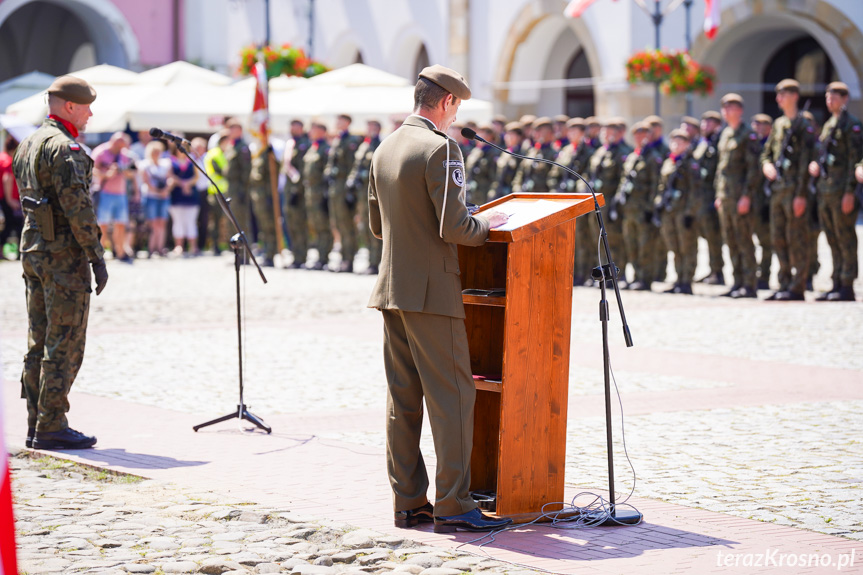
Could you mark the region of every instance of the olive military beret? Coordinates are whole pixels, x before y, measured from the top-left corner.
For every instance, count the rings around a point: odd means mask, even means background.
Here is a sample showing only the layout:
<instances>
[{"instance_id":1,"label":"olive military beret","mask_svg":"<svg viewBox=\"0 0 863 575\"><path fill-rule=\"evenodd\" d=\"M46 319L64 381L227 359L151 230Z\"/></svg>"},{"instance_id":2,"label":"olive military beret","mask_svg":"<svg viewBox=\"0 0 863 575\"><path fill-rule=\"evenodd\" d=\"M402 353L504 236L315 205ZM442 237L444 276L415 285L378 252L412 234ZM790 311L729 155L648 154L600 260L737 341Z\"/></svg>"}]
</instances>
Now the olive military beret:
<instances>
[{"instance_id":1,"label":"olive military beret","mask_svg":"<svg viewBox=\"0 0 863 575\"><path fill-rule=\"evenodd\" d=\"M419 78L424 78L434 83L461 100L469 100L471 97L471 91L465 79L459 74L453 70L437 64L424 68L419 74Z\"/></svg>"},{"instance_id":2,"label":"olive military beret","mask_svg":"<svg viewBox=\"0 0 863 575\"><path fill-rule=\"evenodd\" d=\"M601 126L602 124L598 117L594 116L590 116L585 119L585 123L588 127L592 127Z\"/></svg>"},{"instance_id":3,"label":"olive military beret","mask_svg":"<svg viewBox=\"0 0 863 575\"><path fill-rule=\"evenodd\" d=\"M544 127L552 127L552 122L551 118L542 116L536 119L532 124L532 129L538 129Z\"/></svg>"},{"instance_id":4,"label":"olive military beret","mask_svg":"<svg viewBox=\"0 0 863 575\"><path fill-rule=\"evenodd\" d=\"M710 110L705 112L701 116L701 120L712 120L717 122L721 122L722 120L721 116L718 112Z\"/></svg>"},{"instance_id":5,"label":"olive military beret","mask_svg":"<svg viewBox=\"0 0 863 575\"><path fill-rule=\"evenodd\" d=\"M722 97L721 102L722 106L733 103L738 105L743 106L744 102L742 96L736 93L729 93Z\"/></svg>"},{"instance_id":6,"label":"olive military beret","mask_svg":"<svg viewBox=\"0 0 863 575\"><path fill-rule=\"evenodd\" d=\"M647 117L642 121L652 127L655 126L663 126L664 122L662 118L656 115L651 115Z\"/></svg>"},{"instance_id":7,"label":"olive military beret","mask_svg":"<svg viewBox=\"0 0 863 575\"><path fill-rule=\"evenodd\" d=\"M67 101L83 105L90 105L96 98L96 91L85 80L69 75L64 75L56 78L47 90L48 94L55 96Z\"/></svg>"},{"instance_id":8,"label":"olive military beret","mask_svg":"<svg viewBox=\"0 0 863 575\"><path fill-rule=\"evenodd\" d=\"M839 81L830 83L827 87L826 92L835 92L843 96L849 96L849 91L848 86L843 82L837 82Z\"/></svg>"},{"instance_id":9,"label":"olive military beret","mask_svg":"<svg viewBox=\"0 0 863 575\"><path fill-rule=\"evenodd\" d=\"M692 116L685 116L681 119L681 123L688 125L700 130L700 121Z\"/></svg>"},{"instance_id":10,"label":"olive military beret","mask_svg":"<svg viewBox=\"0 0 863 575\"><path fill-rule=\"evenodd\" d=\"M522 116L519 120L523 127L530 127L537 118L538 117L534 115L527 114Z\"/></svg>"},{"instance_id":11,"label":"olive military beret","mask_svg":"<svg viewBox=\"0 0 863 575\"><path fill-rule=\"evenodd\" d=\"M562 123L564 124L569 120L569 116L568 116L564 114L560 114L553 117L553 121L556 123Z\"/></svg>"},{"instance_id":12,"label":"olive military beret","mask_svg":"<svg viewBox=\"0 0 863 575\"><path fill-rule=\"evenodd\" d=\"M519 135L523 135L522 124L516 121L506 123L505 130L508 132L515 132L519 134Z\"/></svg>"},{"instance_id":13,"label":"olive military beret","mask_svg":"<svg viewBox=\"0 0 863 575\"><path fill-rule=\"evenodd\" d=\"M793 79L784 79L777 84L775 88L776 92L788 91L798 93L799 95L800 89L800 83Z\"/></svg>"},{"instance_id":14,"label":"olive military beret","mask_svg":"<svg viewBox=\"0 0 863 575\"><path fill-rule=\"evenodd\" d=\"M650 124L644 121L640 121L633 124L630 131L634 134L641 132L648 132L650 129Z\"/></svg>"},{"instance_id":15,"label":"olive military beret","mask_svg":"<svg viewBox=\"0 0 863 575\"><path fill-rule=\"evenodd\" d=\"M620 116L616 116L610 118L605 121L603 125L606 127L610 127L619 129L624 130L626 129L626 119Z\"/></svg>"},{"instance_id":16,"label":"olive military beret","mask_svg":"<svg viewBox=\"0 0 863 575\"><path fill-rule=\"evenodd\" d=\"M752 119L753 122L764 124L768 124L773 125L773 120L768 114L760 113L753 116Z\"/></svg>"},{"instance_id":17,"label":"olive military beret","mask_svg":"<svg viewBox=\"0 0 863 575\"><path fill-rule=\"evenodd\" d=\"M583 129L586 127L586 123L584 119L576 117L568 120L566 124L566 128L579 128Z\"/></svg>"},{"instance_id":18,"label":"olive military beret","mask_svg":"<svg viewBox=\"0 0 863 575\"><path fill-rule=\"evenodd\" d=\"M493 123L497 123L506 124L507 120L506 116L500 114L493 116L492 121Z\"/></svg>"},{"instance_id":19,"label":"olive military beret","mask_svg":"<svg viewBox=\"0 0 863 575\"><path fill-rule=\"evenodd\" d=\"M686 131L681 129L676 129L671 131L670 136L673 139L678 138L683 139L690 142L690 138Z\"/></svg>"}]
</instances>

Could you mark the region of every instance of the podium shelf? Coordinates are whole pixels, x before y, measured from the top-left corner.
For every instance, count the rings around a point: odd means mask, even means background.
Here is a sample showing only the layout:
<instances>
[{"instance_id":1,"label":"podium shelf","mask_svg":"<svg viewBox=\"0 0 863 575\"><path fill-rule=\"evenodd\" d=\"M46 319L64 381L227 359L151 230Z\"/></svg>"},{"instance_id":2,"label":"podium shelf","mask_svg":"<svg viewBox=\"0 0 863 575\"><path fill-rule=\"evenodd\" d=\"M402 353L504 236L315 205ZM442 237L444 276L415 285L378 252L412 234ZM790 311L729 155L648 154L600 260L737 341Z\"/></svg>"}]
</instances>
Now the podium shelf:
<instances>
[{"instance_id":1,"label":"podium shelf","mask_svg":"<svg viewBox=\"0 0 863 575\"><path fill-rule=\"evenodd\" d=\"M477 379L477 376L474 376L474 381L476 389L479 390L488 391L497 393L501 393L502 387L502 383L499 381L495 381L483 379Z\"/></svg>"},{"instance_id":2,"label":"podium shelf","mask_svg":"<svg viewBox=\"0 0 863 575\"><path fill-rule=\"evenodd\" d=\"M506 303L506 297L500 297L480 296L463 294L462 296L464 304L475 305L479 305L499 307L505 307Z\"/></svg>"}]
</instances>

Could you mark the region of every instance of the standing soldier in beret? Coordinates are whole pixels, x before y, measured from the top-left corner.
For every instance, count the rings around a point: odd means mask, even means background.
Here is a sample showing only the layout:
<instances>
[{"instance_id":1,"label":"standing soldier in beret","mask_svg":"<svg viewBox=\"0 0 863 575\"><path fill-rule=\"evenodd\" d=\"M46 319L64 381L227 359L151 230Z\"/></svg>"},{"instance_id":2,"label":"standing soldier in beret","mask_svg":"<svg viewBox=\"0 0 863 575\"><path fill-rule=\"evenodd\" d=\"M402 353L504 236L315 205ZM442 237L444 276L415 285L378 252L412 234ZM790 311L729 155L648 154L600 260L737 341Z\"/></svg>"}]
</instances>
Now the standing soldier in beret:
<instances>
[{"instance_id":1,"label":"standing soldier in beret","mask_svg":"<svg viewBox=\"0 0 863 575\"><path fill-rule=\"evenodd\" d=\"M29 324L28 345L22 377L22 397L27 399L28 425L26 445L37 449L84 449L94 446L97 439L70 428L66 416L69 409L68 395L83 360L91 287L91 267L95 278L97 296L104 290L108 278L100 232L89 193L93 162L75 139L86 126L97 94L87 82L72 76L60 76L48 89L49 116L37 131L22 141L15 153L13 167L25 216L21 247Z\"/></svg>"},{"instance_id":2,"label":"standing soldier in beret","mask_svg":"<svg viewBox=\"0 0 863 575\"><path fill-rule=\"evenodd\" d=\"M769 196L764 192L769 191L769 182L761 172L760 182L753 200L754 228L755 235L761 248L761 254L758 266L758 278L757 289L769 289L773 253L770 235L770 203ZM761 113L753 116L750 125L751 129L758 136L756 141L762 153L771 131L773 120L769 115Z\"/></svg>"},{"instance_id":3,"label":"standing soldier in beret","mask_svg":"<svg viewBox=\"0 0 863 575\"><path fill-rule=\"evenodd\" d=\"M667 248L661 234L651 234L649 240L650 246L648 250L653 263L652 264L654 281L665 281L667 275L668 257L668 253ZM660 163L669 156L670 151L668 146L664 139L664 122L662 118L656 115L652 115L642 120L650 126L650 140L647 146L655 150L658 154L660 158Z\"/></svg>"},{"instance_id":4,"label":"standing soldier in beret","mask_svg":"<svg viewBox=\"0 0 863 575\"><path fill-rule=\"evenodd\" d=\"M798 112L799 82L787 78L776 85L776 100L783 113L775 122L760 159L764 175L770 182L770 222L772 245L780 264L779 277L780 289L766 299L773 301L804 301L808 270L809 222L805 217L808 200L808 171L814 141L813 128Z\"/></svg>"},{"instance_id":5,"label":"standing soldier in beret","mask_svg":"<svg viewBox=\"0 0 863 575\"><path fill-rule=\"evenodd\" d=\"M695 271L697 254L697 234L694 225L700 202L700 165L693 159L689 149L690 145L689 136L684 130L678 129L671 132L670 155L663 163L660 174L660 181L654 201L654 209L658 212L661 233L668 250L674 254L674 263L677 276L677 283L664 293L692 294L692 283Z\"/></svg>"},{"instance_id":6,"label":"standing soldier in beret","mask_svg":"<svg viewBox=\"0 0 863 575\"><path fill-rule=\"evenodd\" d=\"M324 176L329 186L329 212L331 228L339 231L342 261L337 271L351 273L353 269L353 260L357 251L357 231L354 219L357 197L354 192L347 189L346 182L352 168L360 139L350 134L349 129L352 120L350 116L343 114L337 117L338 135L333 139L329 152Z\"/></svg>"},{"instance_id":7,"label":"standing soldier in beret","mask_svg":"<svg viewBox=\"0 0 863 575\"><path fill-rule=\"evenodd\" d=\"M483 515L470 495L470 465L473 442L475 387L472 377L460 281L457 244L479 246L487 240L489 229L507 222L507 215L492 210L471 217L465 204L463 157L459 148L445 133L455 118L460 102L472 96L462 76L438 64L421 70L416 87L414 113L406 119L402 127L384 140L372 159L368 197L371 231L384 242L380 274L368 305L382 311L384 323L384 360L388 383L387 416L387 467L393 494L396 527L409 527L433 521L435 532L452 532L457 529L494 530L512 522ZM424 396L432 428L437 458L436 501L433 507L427 500L428 479L420 448Z\"/></svg>"},{"instance_id":8,"label":"standing soldier in beret","mask_svg":"<svg viewBox=\"0 0 863 575\"><path fill-rule=\"evenodd\" d=\"M359 209L360 238L369 251L369 265L363 273L365 275L376 275L379 270L382 246L381 241L372 234L369 227L368 196L369 173L373 155L381 142L380 134L382 125L374 119L367 122L367 134L357 150L353 167L347 181L348 189L356 195Z\"/></svg>"},{"instance_id":9,"label":"standing soldier in beret","mask_svg":"<svg viewBox=\"0 0 863 575\"><path fill-rule=\"evenodd\" d=\"M250 204L257 224L258 236L258 243L264 252L263 266L273 267L275 254L278 248L277 232L275 220L271 184L271 177L278 177L279 161L275 160L276 174L270 174L270 154L274 154L272 146L259 150L252 156L249 181L249 194Z\"/></svg>"},{"instance_id":10,"label":"standing soldier in beret","mask_svg":"<svg viewBox=\"0 0 863 575\"><path fill-rule=\"evenodd\" d=\"M719 158L716 176L716 206L719 216L724 240L729 249L733 270L733 287L724 295L735 298L755 298L757 286L755 252L753 240L753 223L752 202L761 182L759 163L761 148L757 136L743 121L744 104L741 95L732 93L724 96L721 101L721 113L727 125L721 133L718 144Z\"/></svg>"},{"instance_id":11,"label":"standing soldier in beret","mask_svg":"<svg viewBox=\"0 0 863 575\"><path fill-rule=\"evenodd\" d=\"M488 193L488 201L511 194L513 190L513 182L519 167L521 160L510 155L501 153L498 158L495 173L495 178ZM504 145L510 153L521 154L521 148L524 138L521 124L517 122L510 122L505 126Z\"/></svg>"},{"instance_id":12,"label":"standing soldier in beret","mask_svg":"<svg viewBox=\"0 0 863 575\"><path fill-rule=\"evenodd\" d=\"M833 270L832 274L833 286L830 291L817 297L815 301L855 301L853 283L858 275L857 237L855 227L860 205L855 193L854 161L863 156L863 138L860 121L848 112L846 107L849 96L848 86L841 82L833 82L827 86L826 97L827 106L832 115L824 125L819 140L818 155L809 165L809 175L817 180L816 186L819 217L831 250Z\"/></svg>"},{"instance_id":13,"label":"standing soldier in beret","mask_svg":"<svg viewBox=\"0 0 863 575\"><path fill-rule=\"evenodd\" d=\"M631 128L636 149L626 157L622 170L622 177L615 196L615 204L624 206L622 224L627 259L634 267L634 282L628 285L631 290L650 290L651 284L655 279L655 255L650 251L651 245L650 238L656 235L652 225L653 215L653 201L659 181L660 171L663 160L655 149L648 146L650 135L650 127L646 124L640 121Z\"/></svg>"},{"instance_id":14,"label":"standing soldier in beret","mask_svg":"<svg viewBox=\"0 0 863 575\"><path fill-rule=\"evenodd\" d=\"M299 120L293 120L290 125L290 137L286 143L282 165L282 171L286 174L285 195L285 215L293 261L289 267L293 269L303 268L307 258L308 242L308 220L306 208L303 175L304 168L303 159L310 146L309 138L305 132L303 123Z\"/></svg>"},{"instance_id":15,"label":"standing soldier in beret","mask_svg":"<svg viewBox=\"0 0 863 575\"><path fill-rule=\"evenodd\" d=\"M700 183L700 189L696 192L700 198L698 213L696 217L696 227L698 234L708 242L710 274L698 281L713 285L720 285L724 284L722 249L722 240L718 215L714 204L716 195L715 188L715 176L719 158L717 146L719 138L719 129L721 125L721 117L719 113L714 111L708 111L701 115L701 138L691 156L699 163Z\"/></svg>"},{"instance_id":16,"label":"standing soldier in beret","mask_svg":"<svg viewBox=\"0 0 863 575\"><path fill-rule=\"evenodd\" d=\"M472 204L479 205L486 203L489 191L496 175L497 160L499 153L492 147L480 141L476 141L476 145L467 156L465 163L466 172L468 176L468 192L467 201ZM494 133L491 126L482 126L479 130L480 135L489 142L494 142Z\"/></svg>"},{"instance_id":17,"label":"standing soldier in beret","mask_svg":"<svg viewBox=\"0 0 863 575\"><path fill-rule=\"evenodd\" d=\"M239 120L232 118L225 123L229 131L230 142L224 152L226 163L224 174L227 181L227 196L231 199L230 206L233 213L242 230L250 236L252 232L249 190L249 182L251 171L251 154L248 146L243 139L243 127Z\"/></svg>"},{"instance_id":18,"label":"standing soldier in beret","mask_svg":"<svg viewBox=\"0 0 863 575\"><path fill-rule=\"evenodd\" d=\"M549 192L548 181L548 176L551 166L550 164L528 160L522 160L513 182L513 187L516 192L539 193ZM540 158L553 161L558 154L553 145L554 135L552 121L546 117L540 117L533 123L533 132L536 143L524 155L530 158Z\"/></svg>"},{"instance_id":19,"label":"standing soldier in beret","mask_svg":"<svg viewBox=\"0 0 863 575\"><path fill-rule=\"evenodd\" d=\"M327 130L325 125L314 120L311 125L310 134L311 144L303 157L306 210L311 228L315 235L319 258L309 269L323 270L328 268L329 255L333 247L333 238L329 215L328 192L327 182L324 176L329 154L329 146L326 138Z\"/></svg>"}]
</instances>

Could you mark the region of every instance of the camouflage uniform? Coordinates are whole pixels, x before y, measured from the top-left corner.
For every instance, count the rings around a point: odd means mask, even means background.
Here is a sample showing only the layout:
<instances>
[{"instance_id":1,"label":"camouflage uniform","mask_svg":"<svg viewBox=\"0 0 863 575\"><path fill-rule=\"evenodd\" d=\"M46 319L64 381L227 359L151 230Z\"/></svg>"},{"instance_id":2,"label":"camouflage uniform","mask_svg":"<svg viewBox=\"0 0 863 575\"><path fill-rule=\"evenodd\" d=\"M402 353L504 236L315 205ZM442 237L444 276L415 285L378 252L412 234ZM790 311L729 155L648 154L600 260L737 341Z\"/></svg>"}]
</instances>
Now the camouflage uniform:
<instances>
[{"instance_id":1,"label":"camouflage uniform","mask_svg":"<svg viewBox=\"0 0 863 575\"><path fill-rule=\"evenodd\" d=\"M679 286L690 286L686 293L690 293L696 265L697 251L697 234L694 223L702 199L699 195L701 191L700 166L688 152L677 158L670 156L663 163L660 174L660 181L654 201L654 206L660 214L662 236L669 251L673 252L675 269L678 277L677 282Z\"/></svg>"},{"instance_id":2,"label":"camouflage uniform","mask_svg":"<svg viewBox=\"0 0 863 575\"><path fill-rule=\"evenodd\" d=\"M311 229L315 235L321 264L326 267L330 253L333 247L333 238L329 218L328 194L326 181L324 177L327 162L329 147L325 139L312 142L303 158L303 174L305 186L305 195L306 209Z\"/></svg>"},{"instance_id":3,"label":"camouflage uniform","mask_svg":"<svg viewBox=\"0 0 863 575\"><path fill-rule=\"evenodd\" d=\"M278 248L270 175L270 155L273 149L269 148L252 157L249 185L251 204L257 225L258 235L257 240L265 255L265 263L271 263ZM278 174L278 162L276 162L276 174Z\"/></svg>"},{"instance_id":4,"label":"camouflage uniform","mask_svg":"<svg viewBox=\"0 0 863 575\"><path fill-rule=\"evenodd\" d=\"M589 167L590 181L592 186L597 194L601 193L605 195L606 205L601 208L603 218L606 228L608 241L615 263L620 270L626 270L626 257L623 236L623 207L616 207L613 219L610 214L614 195L620 183L624 159L632 150L623 141L612 145L605 145L597 149L590 158ZM592 238L599 238L598 223L592 217L590 232Z\"/></svg>"},{"instance_id":5,"label":"camouflage uniform","mask_svg":"<svg viewBox=\"0 0 863 575\"><path fill-rule=\"evenodd\" d=\"M513 189L517 192L540 193L548 192L549 188L547 180L550 169L550 164L526 160L522 160L519 166L513 181ZM538 141L525 155L530 158L540 158L554 161L557 153L551 143L547 144L540 144Z\"/></svg>"},{"instance_id":6,"label":"camouflage uniform","mask_svg":"<svg viewBox=\"0 0 863 575\"><path fill-rule=\"evenodd\" d=\"M719 215L724 240L729 249L734 275L733 284L734 288L747 287L754 293L757 286L755 254L753 239L753 221L759 215L753 212L751 202L749 212L743 216L738 213L737 204L742 196L747 196L752 200L758 192L761 176L759 160L761 150L757 136L744 122L736 130L728 125L721 133L718 145L719 157L715 183L716 197L720 202Z\"/></svg>"},{"instance_id":7,"label":"camouflage uniform","mask_svg":"<svg viewBox=\"0 0 863 575\"><path fill-rule=\"evenodd\" d=\"M329 185L329 215L331 228L338 230L340 237L342 261L342 265L351 267L358 248L357 241L357 230L354 218L357 199L355 193L348 194L346 182L353 165L359 142L357 136L351 136L348 132L344 132L334 139L329 150L324 176Z\"/></svg>"},{"instance_id":8,"label":"camouflage uniform","mask_svg":"<svg viewBox=\"0 0 863 575\"><path fill-rule=\"evenodd\" d=\"M783 115L774 122L772 130L762 152L760 160L762 166L767 163L776 163L780 157L782 145L787 132L791 131L791 136L785 153L783 165L776 167L782 174L770 186L770 224L772 247L780 263L779 276L780 291L801 295L805 292L808 271L809 221L805 214L800 217L794 217L792 205L795 197L808 199L808 165L812 155L813 137L813 128L800 116L792 120Z\"/></svg>"},{"instance_id":9,"label":"camouflage uniform","mask_svg":"<svg viewBox=\"0 0 863 575\"><path fill-rule=\"evenodd\" d=\"M722 248L722 240L718 215L715 205L715 176L719 158L717 147L719 131L708 137L702 138L691 155L699 165L700 186L696 193L698 197L698 212L696 216L696 227L699 236L704 237L708 244L710 275L715 276L721 276L723 267Z\"/></svg>"},{"instance_id":10,"label":"camouflage uniform","mask_svg":"<svg viewBox=\"0 0 863 575\"><path fill-rule=\"evenodd\" d=\"M102 262L104 251L100 242L101 235L89 193L93 162L61 123L53 119L46 119L40 128L18 146L14 160L14 171L22 197L47 198L53 212L55 238L52 242L44 238L31 213L27 212L21 240L21 247L29 322L28 345L22 377L22 397L27 399L28 426L41 433L67 430L68 394L83 360L91 287L91 272L88 263Z\"/></svg>"},{"instance_id":11,"label":"camouflage uniform","mask_svg":"<svg viewBox=\"0 0 863 575\"><path fill-rule=\"evenodd\" d=\"M369 267L376 270L380 264L382 249L382 241L375 237L371 232L369 221L369 206L368 202L369 172L373 155L381 142L380 137L366 137L359 146L356 153L353 167L348 179L348 185L353 187L358 200L360 240L369 249Z\"/></svg>"},{"instance_id":12,"label":"camouflage uniform","mask_svg":"<svg viewBox=\"0 0 863 575\"><path fill-rule=\"evenodd\" d=\"M634 271L634 283L639 284L645 289L649 289L652 282L656 280L654 276L655 266L655 255L651 251L651 237L658 235L652 225L653 213L653 199L658 186L660 171L663 160L654 149L646 147L641 150L630 153L624 161L620 183L614 199L617 206L624 206L622 219L623 235L626 251L626 259L632 264Z\"/></svg>"},{"instance_id":13,"label":"camouflage uniform","mask_svg":"<svg viewBox=\"0 0 863 575\"><path fill-rule=\"evenodd\" d=\"M225 151L226 166L224 171L224 175L228 183L226 196L230 199L230 208L241 228L248 236L251 232L251 218L249 192L249 181L251 169L251 155L248 145L240 138Z\"/></svg>"},{"instance_id":14,"label":"camouflage uniform","mask_svg":"<svg viewBox=\"0 0 863 575\"><path fill-rule=\"evenodd\" d=\"M490 146L480 144L474 148L466 158L465 169L468 176L468 186L467 201L472 204L481 205L486 203L492 184L495 180L498 155L497 151Z\"/></svg>"},{"instance_id":15,"label":"camouflage uniform","mask_svg":"<svg viewBox=\"0 0 863 575\"><path fill-rule=\"evenodd\" d=\"M297 181L292 181L291 174L288 174L285 187L285 211L286 223L290 240L290 245L295 267L304 264L307 258L308 242L308 221L305 196L303 175L304 169L304 156L311 144L308 135L304 134L293 138L293 147L289 163L296 172L288 170L288 166L282 166L285 172L291 171Z\"/></svg>"},{"instance_id":16,"label":"camouflage uniform","mask_svg":"<svg viewBox=\"0 0 863 575\"><path fill-rule=\"evenodd\" d=\"M754 195L751 210L753 214L753 226L755 235L761 248L761 256L758 266L759 287L766 289L771 275L770 271L773 253L770 232L770 201L765 192L768 182L764 175L760 172L757 187ZM763 151L767 138L757 140L758 150Z\"/></svg>"},{"instance_id":17,"label":"camouflage uniform","mask_svg":"<svg viewBox=\"0 0 863 575\"><path fill-rule=\"evenodd\" d=\"M831 116L823 126L819 144L820 153L818 159L822 171L817 180L817 189L818 211L831 252L833 265L832 278L835 292L842 287L853 287L853 281L858 277L857 235L855 225L860 207L860 199L855 204L855 209L849 214L843 213L841 208L842 196L846 194L854 194L857 182L854 174L855 168L854 161L863 155L863 138L860 121L844 109L839 116Z\"/></svg>"},{"instance_id":18,"label":"camouflage uniform","mask_svg":"<svg viewBox=\"0 0 863 575\"><path fill-rule=\"evenodd\" d=\"M521 160L510 155L501 153L497 160L495 172L496 176L488 193L488 202L513 193L513 182L519 167ZM508 150L513 153L521 153L520 149L509 148Z\"/></svg>"},{"instance_id":19,"label":"camouflage uniform","mask_svg":"<svg viewBox=\"0 0 863 575\"><path fill-rule=\"evenodd\" d=\"M648 241L650 245L648 251L653 263L652 265L654 281L665 281L667 275L668 259L668 251L665 242L660 233L650 234ZM652 149L658 154L660 161L660 168L662 163L670 155L670 149L664 140L661 138L650 143L647 147Z\"/></svg>"},{"instance_id":20,"label":"camouflage uniform","mask_svg":"<svg viewBox=\"0 0 863 575\"><path fill-rule=\"evenodd\" d=\"M581 285L590 275L592 268L599 264L596 259L596 237L592 236L590 223L586 218L594 219L589 215L577 222L575 236L574 284ZM581 174L586 171L592 154L596 149L585 139L578 143L571 143L563 147L559 153L556 161ZM548 184L551 192L580 193L589 193L584 184L579 180L556 166L552 166L549 172Z\"/></svg>"}]
</instances>

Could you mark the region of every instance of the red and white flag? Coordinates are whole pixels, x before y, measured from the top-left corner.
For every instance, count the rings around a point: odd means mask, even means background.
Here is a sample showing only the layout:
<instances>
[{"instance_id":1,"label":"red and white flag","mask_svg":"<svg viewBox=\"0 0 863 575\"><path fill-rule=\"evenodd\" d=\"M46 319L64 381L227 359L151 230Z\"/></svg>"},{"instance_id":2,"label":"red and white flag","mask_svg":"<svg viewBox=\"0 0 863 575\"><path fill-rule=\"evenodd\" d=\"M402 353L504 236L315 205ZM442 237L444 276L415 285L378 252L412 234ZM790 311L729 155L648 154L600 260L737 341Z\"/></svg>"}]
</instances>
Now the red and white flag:
<instances>
[{"instance_id":1,"label":"red and white flag","mask_svg":"<svg viewBox=\"0 0 863 575\"><path fill-rule=\"evenodd\" d=\"M2 389L0 389L0 575L17 575L15 532L10 475L8 463L8 453L5 442L3 419L4 412L2 398Z\"/></svg>"},{"instance_id":2,"label":"red and white flag","mask_svg":"<svg viewBox=\"0 0 863 575\"><path fill-rule=\"evenodd\" d=\"M269 124L268 99L268 80L266 70L263 63L260 61L255 64L254 73L256 80L256 85L252 112L251 117L251 134L261 141L262 150L268 145Z\"/></svg>"},{"instance_id":3,"label":"red and white flag","mask_svg":"<svg viewBox=\"0 0 863 575\"><path fill-rule=\"evenodd\" d=\"M713 39L717 33L720 23L720 0L705 0L705 9L704 32L708 39Z\"/></svg>"},{"instance_id":4,"label":"red and white flag","mask_svg":"<svg viewBox=\"0 0 863 575\"><path fill-rule=\"evenodd\" d=\"M581 16L581 14L596 0L571 0L564 10L564 16L571 18L576 18Z\"/></svg>"}]
</instances>

